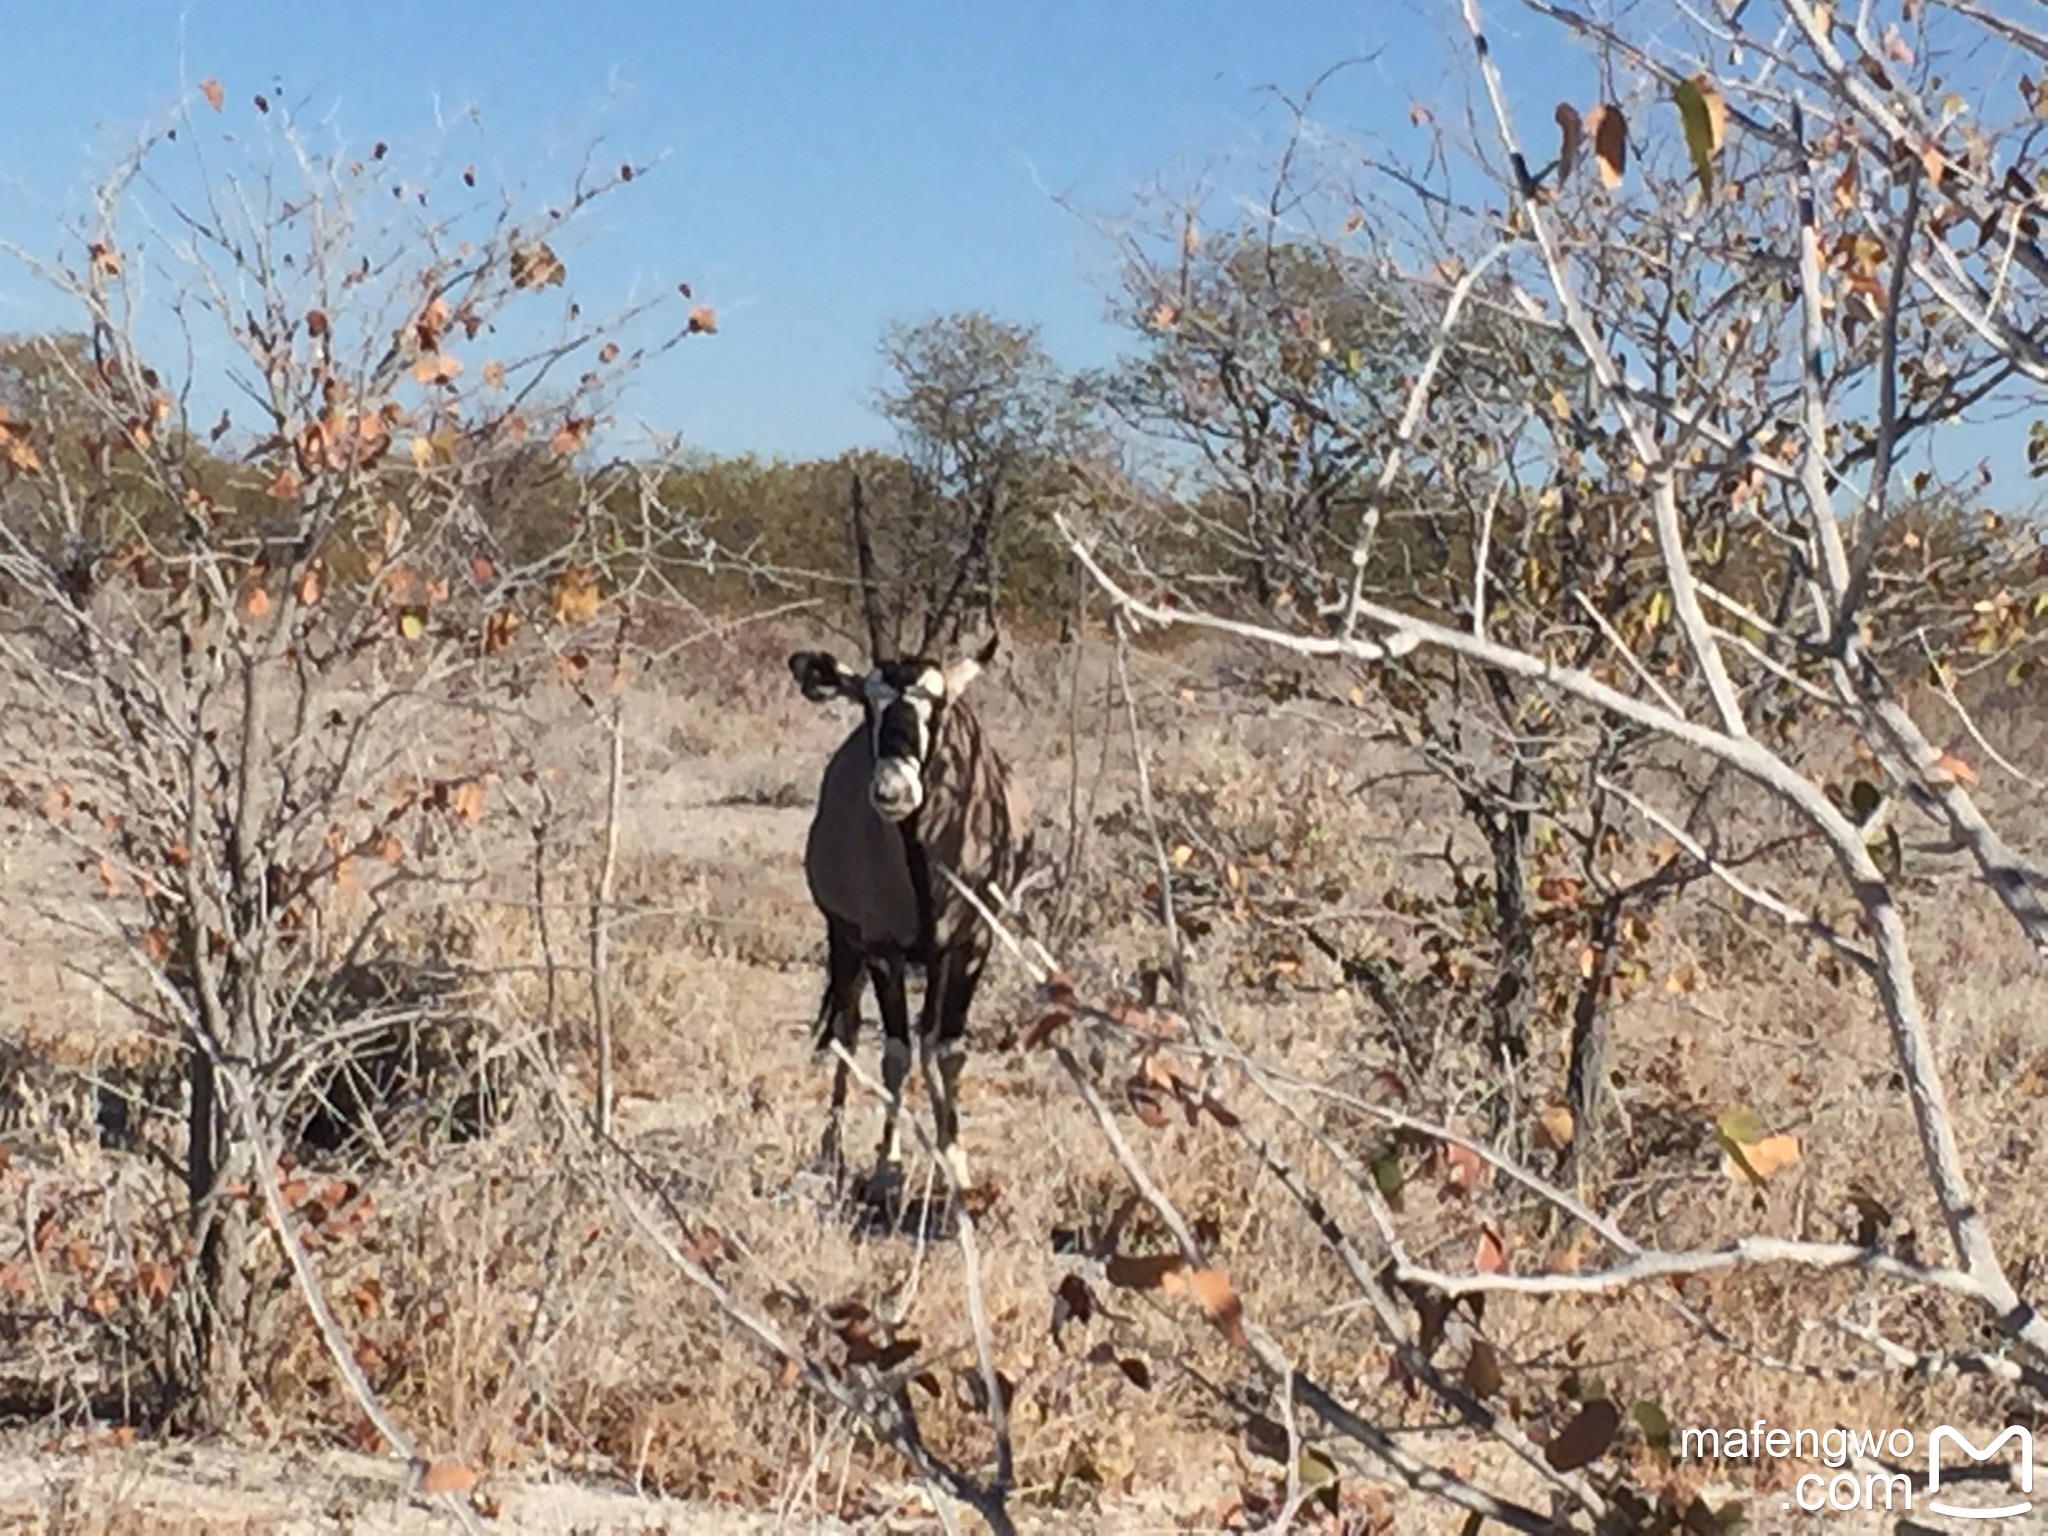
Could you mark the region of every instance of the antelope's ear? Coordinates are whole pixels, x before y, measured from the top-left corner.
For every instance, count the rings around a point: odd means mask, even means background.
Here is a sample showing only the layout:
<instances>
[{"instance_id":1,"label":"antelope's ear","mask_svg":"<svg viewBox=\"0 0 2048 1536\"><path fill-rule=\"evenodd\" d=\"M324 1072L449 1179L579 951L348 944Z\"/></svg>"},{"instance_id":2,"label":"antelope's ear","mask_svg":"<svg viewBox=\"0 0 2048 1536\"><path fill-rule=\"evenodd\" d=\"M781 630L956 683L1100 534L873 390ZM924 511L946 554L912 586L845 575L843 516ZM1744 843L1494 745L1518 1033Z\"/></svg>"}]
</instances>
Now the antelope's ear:
<instances>
[{"instance_id":1,"label":"antelope's ear","mask_svg":"<svg viewBox=\"0 0 2048 1536\"><path fill-rule=\"evenodd\" d=\"M861 678L847 672L830 653L819 651L791 653L788 663L792 675L806 698L813 702L825 702L835 698L861 697Z\"/></svg>"},{"instance_id":2,"label":"antelope's ear","mask_svg":"<svg viewBox=\"0 0 2048 1536\"><path fill-rule=\"evenodd\" d=\"M943 669L947 698L957 697L995 657L999 644L999 633L993 631L984 644L974 653L954 660Z\"/></svg>"}]
</instances>

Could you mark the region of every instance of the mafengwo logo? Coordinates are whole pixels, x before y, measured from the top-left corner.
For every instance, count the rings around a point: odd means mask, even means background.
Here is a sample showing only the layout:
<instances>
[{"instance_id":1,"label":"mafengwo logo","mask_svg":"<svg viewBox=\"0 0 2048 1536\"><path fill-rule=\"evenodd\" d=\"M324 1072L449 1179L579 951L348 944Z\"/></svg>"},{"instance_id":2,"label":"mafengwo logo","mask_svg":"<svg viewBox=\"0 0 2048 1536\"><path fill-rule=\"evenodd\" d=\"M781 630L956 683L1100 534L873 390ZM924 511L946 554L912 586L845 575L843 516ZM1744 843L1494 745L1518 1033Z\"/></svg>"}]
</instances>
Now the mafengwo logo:
<instances>
[{"instance_id":1,"label":"mafengwo logo","mask_svg":"<svg viewBox=\"0 0 2048 1536\"><path fill-rule=\"evenodd\" d=\"M1927 1511L1957 1518L1981 1520L2001 1520L2022 1517L2032 1510L2033 1472L2033 1450L2030 1430L2018 1425L2009 1426L1986 1446L1979 1448L1952 1426L1937 1426L1928 1438ZM1945 1447L1950 1446L1973 1462L1987 1462L2003 1447L2015 1438L2019 1442L2013 1472L2018 1492L2030 1497L1996 1507L1952 1503L1936 1497L1941 1489Z\"/></svg>"}]
</instances>

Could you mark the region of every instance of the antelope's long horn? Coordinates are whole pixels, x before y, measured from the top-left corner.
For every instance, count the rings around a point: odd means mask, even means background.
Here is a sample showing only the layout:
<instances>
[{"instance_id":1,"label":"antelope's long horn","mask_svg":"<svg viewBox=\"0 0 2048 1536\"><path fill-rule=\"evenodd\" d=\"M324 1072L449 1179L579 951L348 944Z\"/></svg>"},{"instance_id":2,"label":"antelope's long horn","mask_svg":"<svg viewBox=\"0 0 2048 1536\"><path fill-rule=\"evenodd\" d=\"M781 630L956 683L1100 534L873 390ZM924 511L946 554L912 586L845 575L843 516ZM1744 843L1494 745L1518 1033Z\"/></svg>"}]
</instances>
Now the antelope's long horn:
<instances>
[{"instance_id":1,"label":"antelope's long horn","mask_svg":"<svg viewBox=\"0 0 2048 1536\"><path fill-rule=\"evenodd\" d=\"M880 598L875 579L873 551L865 511L864 488L857 471L852 478L850 500L855 555L864 616L868 632L871 661L879 661L886 654Z\"/></svg>"}]
</instances>

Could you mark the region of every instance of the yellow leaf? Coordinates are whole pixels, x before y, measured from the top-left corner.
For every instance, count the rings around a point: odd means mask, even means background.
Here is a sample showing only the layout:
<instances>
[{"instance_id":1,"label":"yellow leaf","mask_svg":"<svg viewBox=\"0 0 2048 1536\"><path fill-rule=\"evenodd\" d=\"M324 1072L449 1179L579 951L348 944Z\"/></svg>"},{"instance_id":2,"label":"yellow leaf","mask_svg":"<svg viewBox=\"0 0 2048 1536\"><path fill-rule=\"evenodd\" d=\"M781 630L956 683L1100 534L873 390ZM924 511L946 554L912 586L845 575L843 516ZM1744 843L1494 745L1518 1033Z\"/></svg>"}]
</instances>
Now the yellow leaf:
<instances>
[{"instance_id":1,"label":"yellow leaf","mask_svg":"<svg viewBox=\"0 0 2048 1536\"><path fill-rule=\"evenodd\" d=\"M1191 845L1183 843L1175 846L1171 851L1170 861L1175 870L1184 869L1192 859L1195 851Z\"/></svg>"},{"instance_id":2,"label":"yellow leaf","mask_svg":"<svg viewBox=\"0 0 2048 1536\"><path fill-rule=\"evenodd\" d=\"M401 637L408 641L417 641L424 634L426 626L426 614L424 608L408 607L401 610L398 619L398 629Z\"/></svg>"},{"instance_id":3,"label":"yellow leaf","mask_svg":"<svg viewBox=\"0 0 2048 1536\"><path fill-rule=\"evenodd\" d=\"M416 467L422 469L430 467L433 461L433 446L425 437L414 437L410 443L410 455Z\"/></svg>"},{"instance_id":4,"label":"yellow leaf","mask_svg":"<svg viewBox=\"0 0 2048 1536\"><path fill-rule=\"evenodd\" d=\"M1765 1132L1762 1120L1754 1110L1745 1105L1736 1105L1724 1112L1715 1124L1717 1138L1725 1145L1730 1142L1753 1143L1763 1139Z\"/></svg>"},{"instance_id":5,"label":"yellow leaf","mask_svg":"<svg viewBox=\"0 0 2048 1536\"><path fill-rule=\"evenodd\" d=\"M1687 145L1703 197L1710 200L1713 192L1713 162L1722 147L1725 135L1726 108L1724 100L1710 79L1703 72L1679 83L1675 92Z\"/></svg>"}]
</instances>

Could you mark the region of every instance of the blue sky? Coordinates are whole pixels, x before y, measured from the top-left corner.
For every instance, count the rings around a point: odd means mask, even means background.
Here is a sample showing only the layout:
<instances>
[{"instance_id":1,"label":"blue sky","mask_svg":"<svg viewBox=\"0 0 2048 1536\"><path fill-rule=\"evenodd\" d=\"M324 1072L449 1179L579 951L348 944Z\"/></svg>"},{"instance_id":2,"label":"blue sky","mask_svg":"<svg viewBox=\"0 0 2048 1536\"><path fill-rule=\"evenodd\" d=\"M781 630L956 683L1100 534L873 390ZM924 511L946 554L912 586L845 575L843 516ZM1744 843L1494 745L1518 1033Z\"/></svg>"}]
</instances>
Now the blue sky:
<instances>
[{"instance_id":1,"label":"blue sky","mask_svg":"<svg viewBox=\"0 0 2048 1536\"><path fill-rule=\"evenodd\" d=\"M1103 360L1115 338L1100 318L1109 246L1056 198L1114 217L1148 181L1180 186L1207 172L1234 191L1250 188L1286 120L1263 87L1296 92L1329 63L1369 54L1325 89L1321 115L1349 135L1417 141L1407 107L1447 83L1448 0L1193 0L1169 5L1112 0L987 4L910 0L658 4L653 0L457 0L406 14L404 6L289 6L238 0L143 5L132 0L15 0L4 23L13 68L0 108L0 234L50 249L48 209L76 213L108 160L198 80L217 77L228 97L220 128L253 123L252 93L290 101L356 143L426 141L437 120L474 105L500 167L551 181L600 132L606 162L668 158L609 208L598 247L574 269L576 292L593 311L634 285L686 280L719 311L721 334L662 363L627 402L638 415L704 449L804 455L886 440L865 402L881 378L876 344L887 321L969 306L1041 324L1047 345L1071 365ZM11 273L0 273L0 331L31 328L40 299ZM1493 0L1496 36L1545 33L1513 5Z\"/></svg>"},{"instance_id":2,"label":"blue sky","mask_svg":"<svg viewBox=\"0 0 2048 1536\"><path fill-rule=\"evenodd\" d=\"M0 97L0 235L48 252L59 244L52 214L79 215L96 175L202 78L223 83L227 110L198 116L206 132L249 133L259 90L362 152L378 138L423 152L453 120L454 161L557 188L599 135L598 164L663 162L604 209L592 245L573 254L573 291L591 313L684 279L719 313L720 331L656 363L622 402L623 425L643 423L710 451L810 456L889 439L867 403L883 376L877 345L887 322L968 307L1039 324L1048 347L1070 367L1106 361L1118 338L1102 316L1113 248L1094 220L1125 215L1148 184L1257 193L1288 122L1271 89L1295 93L1334 62L1357 60L1322 89L1315 116L1329 130L1406 160L1425 146L1409 107L1426 101L1448 125L1462 119L1470 76L1455 0L1145 0L866 0L759 0L712 5L696 0L444 0L407 22L403 6L285 6L253 0L13 0L0 14L12 68ZM1511 0L1483 0L1487 23L1532 151L1554 142L1550 105L1561 95L1591 106L1597 86L1591 60ZM1947 428L1936 455L1952 471L1989 451L2009 463L2018 438L2012 428ZM45 296L0 266L0 332L30 330L50 318ZM460 124L474 106L481 133Z\"/></svg>"}]
</instances>

